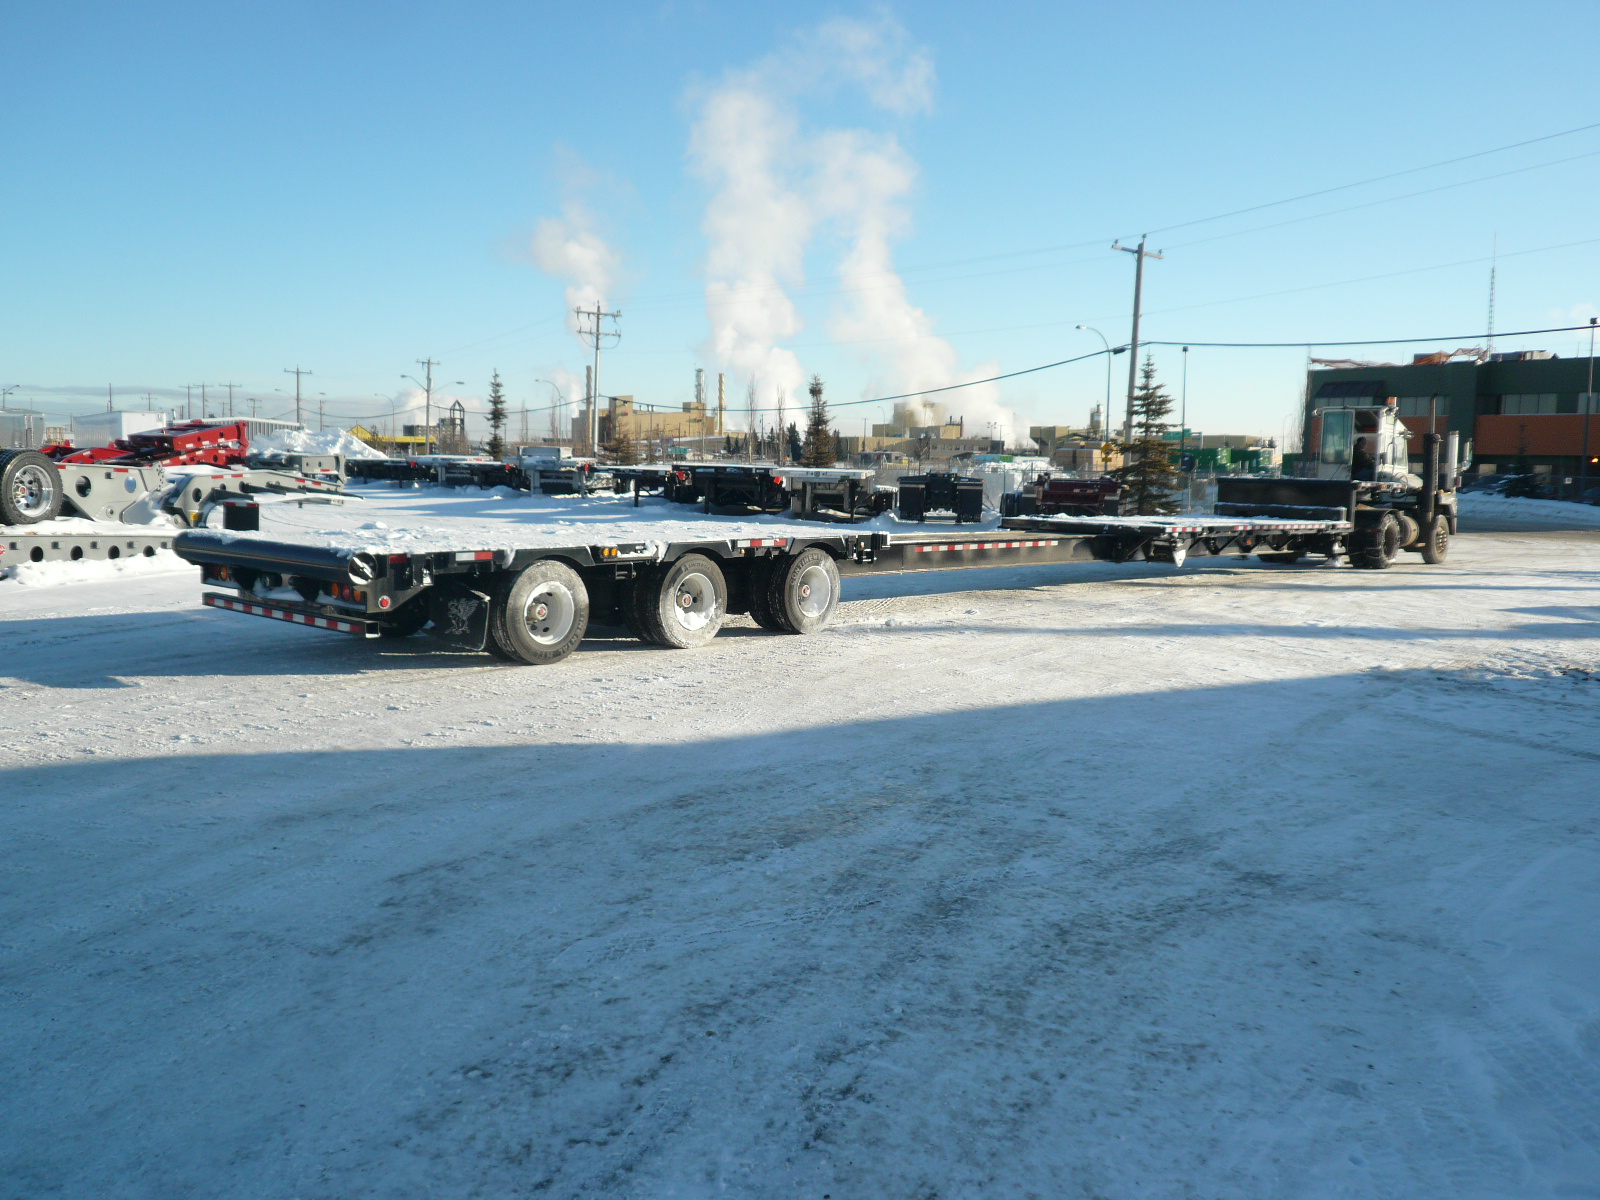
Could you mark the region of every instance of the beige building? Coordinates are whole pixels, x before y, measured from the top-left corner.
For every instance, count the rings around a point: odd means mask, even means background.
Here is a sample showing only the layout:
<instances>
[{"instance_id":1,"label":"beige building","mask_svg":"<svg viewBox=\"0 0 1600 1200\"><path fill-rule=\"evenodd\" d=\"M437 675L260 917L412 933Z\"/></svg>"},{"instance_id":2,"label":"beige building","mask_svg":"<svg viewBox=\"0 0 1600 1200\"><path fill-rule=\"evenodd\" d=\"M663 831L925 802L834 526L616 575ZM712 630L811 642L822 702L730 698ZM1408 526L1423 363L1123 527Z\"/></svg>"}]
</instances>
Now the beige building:
<instances>
[{"instance_id":1,"label":"beige building","mask_svg":"<svg viewBox=\"0 0 1600 1200\"><path fill-rule=\"evenodd\" d=\"M600 439L603 444L611 441L619 433L630 441L653 441L667 439L723 437L726 432L723 416L700 401L685 402L677 409L638 404L632 395L606 397L607 404L600 414ZM590 412L585 404L573 420L572 437L575 443L586 441Z\"/></svg>"}]
</instances>

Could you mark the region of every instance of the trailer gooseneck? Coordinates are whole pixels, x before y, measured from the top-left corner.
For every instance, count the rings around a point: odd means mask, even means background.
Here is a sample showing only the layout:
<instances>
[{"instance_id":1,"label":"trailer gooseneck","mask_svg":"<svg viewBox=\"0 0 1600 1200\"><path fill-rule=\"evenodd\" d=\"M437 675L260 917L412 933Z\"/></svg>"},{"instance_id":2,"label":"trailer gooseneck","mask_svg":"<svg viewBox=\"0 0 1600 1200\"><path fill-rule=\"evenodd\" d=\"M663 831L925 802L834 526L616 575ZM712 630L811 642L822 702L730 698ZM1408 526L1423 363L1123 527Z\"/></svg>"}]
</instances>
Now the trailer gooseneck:
<instances>
[{"instance_id":1,"label":"trailer gooseneck","mask_svg":"<svg viewBox=\"0 0 1600 1200\"><path fill-rule=\"evenodd\" d=\"M997 531L895 532L784 526L758 537L718 537L713 523L695 540L542 544L535 533L526 544L480 548L457 540L396 552L361 545L355 533L347 545L312 545L223 531L193 530L178 534L173 549L201 570L206 590L202 601L209 606L367 637L405 637L431 625L433 634L462 650L484 650L510 661L532 664L559 662L575 650L591 624L625 627L635 638L666 647L689 648L711 641L730 613L746 613L767 630L809 635L826 627L839 600L841 576L1065 563L1148 561L1181 564L1190 556L1257 553L1269 561L1294 561L1306 553L1342 557L1353 528L1349 520L1220 517L1111 517L1099 518L1008 519Z\"/></svg>"}]
</instances>

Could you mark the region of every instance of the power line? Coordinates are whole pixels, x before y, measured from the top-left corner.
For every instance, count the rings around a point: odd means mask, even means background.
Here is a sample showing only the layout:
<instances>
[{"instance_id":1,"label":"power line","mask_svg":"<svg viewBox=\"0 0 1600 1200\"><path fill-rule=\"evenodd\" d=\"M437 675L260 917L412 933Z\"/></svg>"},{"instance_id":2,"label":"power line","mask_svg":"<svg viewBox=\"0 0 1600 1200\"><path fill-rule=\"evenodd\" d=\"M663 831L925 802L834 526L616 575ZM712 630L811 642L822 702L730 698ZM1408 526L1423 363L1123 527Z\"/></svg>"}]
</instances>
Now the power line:
<instances>
[{"instance_id":1,"label":"power line","mask_svg":"<svg viewBox=\"0 0 1600 1200\"><path fill-rule=\"evenodd\" d=\"M1290 225L1441 192L1522 173L1600 156L1600 149L1558 160L1535 164L1430 188L1299 217L1177 244L1174 248L1182 248L1284 227Z\"/></svg>"},{"instance_id":2,"label":"power line","mask_svg":"<svg viewBox=\"0 0 1600 1200\"><path fill-rule=\"evenodd\" d=\"M1380 176L1327 188L1287 198L1150 230L1151 233L1161 233L1245 214L1410 175L1589 131L1600 128L1600 122L1587 125L1433 163L1410 168Z\"/></svg>"},{"instance_id":3,"label":"power line","mask_svg":"<svg viewBox=\"0 0 1600 1200\"><path fill-rule=\"evenodd\" d=\"M1294 348L1408 344L1430 342L1468 342L1487 337L1484 331L1465 334L1402 338L1356 340L1306 339L1290 342L1246 342L1148 341L1146 345L1207 347L1214 348ZM1495 334L1499 338L1515 338L1559 332L1581 331L1589 329L1586 325L1570 326L1514 331Z\"/></svg>"}]
</instances>

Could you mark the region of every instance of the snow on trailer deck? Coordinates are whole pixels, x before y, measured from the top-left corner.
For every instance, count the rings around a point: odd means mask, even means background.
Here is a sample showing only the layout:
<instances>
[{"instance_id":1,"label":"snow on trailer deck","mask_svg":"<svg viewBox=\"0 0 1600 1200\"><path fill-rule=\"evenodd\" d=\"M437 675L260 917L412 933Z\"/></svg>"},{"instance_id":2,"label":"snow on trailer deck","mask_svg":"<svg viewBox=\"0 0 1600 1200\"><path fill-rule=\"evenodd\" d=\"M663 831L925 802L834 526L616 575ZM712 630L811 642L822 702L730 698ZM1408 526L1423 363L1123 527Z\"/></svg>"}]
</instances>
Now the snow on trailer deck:
<instances>
[{"instance_id":1,"label":"snow on trailer deck","mask_svg":"<svg viewBox=\"0 0 1600 1200\"><path fill-rule=\"evenodd\" d=\"M1446 565L1364 573L1208 559L1193 569L1115 564L848 578L837 626L819 638L766 637L744 620L695 653L652 653L624 640L592 640L557 673L504 669L409 641L362 647L267 622L249 632L196 604L193 572L43 589L0 581L0 1074L0 1192L101 1197L854 1196L1580 1197L1596 1190L1600 1133L1600 842L1593 784L1600 733L1600 539L1594 533L1463 530ZM455 499L410 496L440 517Z\"/></svg>"}]
</instances>

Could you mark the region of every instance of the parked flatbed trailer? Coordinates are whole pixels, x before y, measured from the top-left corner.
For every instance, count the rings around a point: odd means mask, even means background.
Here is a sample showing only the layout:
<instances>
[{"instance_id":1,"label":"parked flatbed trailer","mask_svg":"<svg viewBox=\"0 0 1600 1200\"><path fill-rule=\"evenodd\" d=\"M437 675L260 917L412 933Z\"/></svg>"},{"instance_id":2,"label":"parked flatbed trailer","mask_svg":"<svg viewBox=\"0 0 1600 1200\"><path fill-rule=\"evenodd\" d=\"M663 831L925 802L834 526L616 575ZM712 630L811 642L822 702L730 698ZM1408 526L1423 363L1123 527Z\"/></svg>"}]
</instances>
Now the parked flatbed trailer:
<instances>
[{"instance_id":1,"label":"parked flatbed trailer","mask_svg":"<svg viewBox=\"0 0 1600 1200\"><path fill-rule=\"evenodd\" d=\"M205 591L205 605L367 637L404 637L427 628L450 645L529 664L557 662L574 651L591 624L623 627L643 641L684 649L709 642L730 613L746 613L768 630L809 635L826 627L838 602L841 576L1101 561L1182 563L1191 556L1256 553L1268 561L1291 562L1306 554L1342 557L1352 527L1348 521L1221 517L1013 518L994 531L903 532L837 527L704 522L704 536L663 540L571 542L571 527L492 534L466 530L386 543L358 530L299 542L228 531L194 530L178 533L173 549L202 570Z\"/></svg>"}]
</instances>

